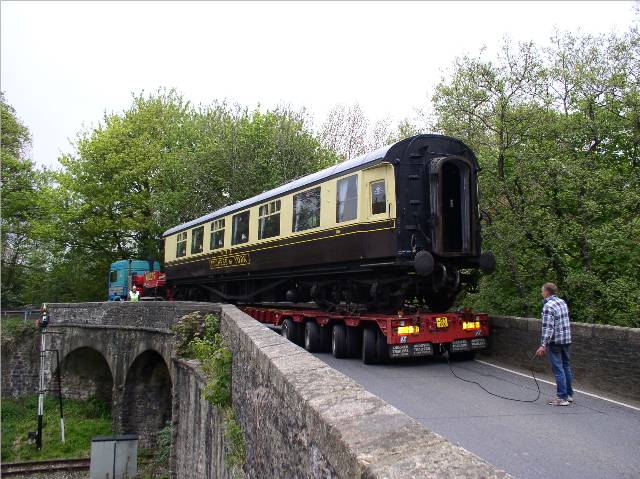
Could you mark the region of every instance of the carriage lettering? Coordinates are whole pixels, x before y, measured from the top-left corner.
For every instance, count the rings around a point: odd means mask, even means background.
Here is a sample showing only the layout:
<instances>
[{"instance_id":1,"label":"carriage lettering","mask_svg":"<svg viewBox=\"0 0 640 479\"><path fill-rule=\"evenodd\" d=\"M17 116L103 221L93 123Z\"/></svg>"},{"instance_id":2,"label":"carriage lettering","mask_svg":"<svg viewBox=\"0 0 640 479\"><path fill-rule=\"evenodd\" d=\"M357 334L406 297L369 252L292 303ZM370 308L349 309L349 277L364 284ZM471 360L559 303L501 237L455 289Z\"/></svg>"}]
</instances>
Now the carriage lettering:
<instances>
[{"instance_id":1,"label":"carriage lettering","mask_svg":"<svg viewBox=\"0 0 640 479\"><path fill-rule=\"evenodd\" d=\"M239 254L220 256L209 259L209 265L211 269L228 267L237 266L250 265L250 258L248 253L241 253Z\"/></svg>"}]
</instances>

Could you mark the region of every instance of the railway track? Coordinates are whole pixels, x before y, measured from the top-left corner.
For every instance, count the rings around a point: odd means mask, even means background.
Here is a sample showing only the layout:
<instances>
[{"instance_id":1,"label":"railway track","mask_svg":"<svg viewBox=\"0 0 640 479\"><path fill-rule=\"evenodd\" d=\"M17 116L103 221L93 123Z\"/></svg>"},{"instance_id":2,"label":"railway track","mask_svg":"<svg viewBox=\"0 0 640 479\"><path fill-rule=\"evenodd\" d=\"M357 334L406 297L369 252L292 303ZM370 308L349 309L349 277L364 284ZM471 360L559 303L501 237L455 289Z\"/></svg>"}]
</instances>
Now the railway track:
<instances>
[{"instance_id":1,"label":"railway track","mask_svg":"<svg viewBox=\"0 0 640 479\"><path fill-rule=\"evenodd\" d=\"M1 464L1 475L4 477L16 477L21 475L39 473L45 473L52 474L57 471L70 471L89 470L90 466L90 458L82 458L80 459L65 459L7 463Z\"/></svg>"}]
</instances>

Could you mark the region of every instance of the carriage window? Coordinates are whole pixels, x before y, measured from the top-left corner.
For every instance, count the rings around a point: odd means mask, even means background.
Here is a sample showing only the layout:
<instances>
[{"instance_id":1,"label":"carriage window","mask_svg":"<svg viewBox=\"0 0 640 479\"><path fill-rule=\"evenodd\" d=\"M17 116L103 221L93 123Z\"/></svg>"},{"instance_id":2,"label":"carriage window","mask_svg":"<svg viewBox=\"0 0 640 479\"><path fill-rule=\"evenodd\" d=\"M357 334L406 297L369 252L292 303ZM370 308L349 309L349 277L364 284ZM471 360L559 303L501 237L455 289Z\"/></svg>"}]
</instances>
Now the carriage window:
<instances>
[{"instance_id":1,"label":"carriage window","mask_svg":"<svg viewBox=\"0 0 640 479\"><path fill-rule=\"evenodd\" d=\"M249 210L235 215L232 218L232 245L247 243L249 239Z\"/></svg>"},{"instance_id":2,"label":"carriage window","mask_svg":"<svg viewBox=\"0 0 640 479\"><path fill-rule=\"evenodd\" d=\"M201 226L196 228L192 229L191 252L193 254L201 253L203 250L204 226Z\"/></svg>"},{"instance_id":3,"label":"carriage window","mask_svg":"<svg viewBox=\"0 0 640 479\"><path fill-rule=\"evenodd\" d=\"M302 192L293 196L293 231L295 232L317 227L320 225L320 187Z\"/></svg>"},{"instance_id":4,"label":"carriage window","mask_svg":"<svg viewBox=\"0 0 640 479\"><path fill-rule=\"evenodd\" d=\"M264 239L280 235L280 212L281 200L277 200L266 204L259 207L259 230L258 235L259 239Z\"/></svg>"},{"instance_id":5,"label":"carriage window","mask_svg":"<svg viewBox=\"0 0 640 479\"><path fill-rule=\"evenodd\" d=\"M336 219L337 223L355 219L357 215L357 175L351 175L353 176L338 180L337 185Z\"/></svg>"},{"instance_id":6,"label":"carriage window","mask_svg":"<svg viewBox=\"0 0 640 479\"><path fill-rule=\"evenodd\" d=\"M211 225L210 248L211 250L220 248L224 247L225 219L214 220Z\"/></svg>"},{"instance_id":7,"label":"carriage window","mask_svg":"<svg viewBox=\"0 0 640 479\"><path fill-rule=\"evenodd\" d=\"M112 283L116 282L117 281L117 277L118 273L117 271L111 271L110 273L109 282Z\"/></svg>"},{"instance_id":8,"label":"carriage window","mask_svg":"<svg viewBox=\"0 0 640 479\"><path fill-rule=\"evenodd\" d=\"M371 208L372 214L378 214L386 212L386 202L385 181L383 180L371 182L371 201L372 199Z\"/></svg>"},{"instance_id":9,"label":"carriage window","mask_svg":"<svg viewBox=\"0 0 640 479\"><path fill-rule=\"evenodd\" d=\"M186 249L187 235L187 231L180 233L177 235L177 239L176 256L177 258L186 256Z\"/></svg>"}]
</instances>

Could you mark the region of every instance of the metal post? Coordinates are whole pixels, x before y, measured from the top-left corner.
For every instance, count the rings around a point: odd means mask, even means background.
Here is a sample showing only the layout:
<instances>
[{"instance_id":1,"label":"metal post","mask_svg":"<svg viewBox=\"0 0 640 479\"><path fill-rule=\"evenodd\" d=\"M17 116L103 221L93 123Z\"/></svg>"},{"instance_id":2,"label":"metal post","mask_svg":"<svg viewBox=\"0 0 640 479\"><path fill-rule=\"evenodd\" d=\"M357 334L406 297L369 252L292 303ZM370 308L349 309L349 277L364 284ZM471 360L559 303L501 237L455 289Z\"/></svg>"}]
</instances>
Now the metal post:
<instances>
[{"instance_id":1,"label":"metal post","mask_svg":"<svg viewBox=\"0 0 640 479\"><path fill-rule=\"evenodd\" d=\"M42 434L43 420L44 398L44 392L45 356L45 325L41 330L40 366L39 389L38 405L37 428L36 445L38 450L42 450Z\"/></svg>"},{"instance_id":2,"label":"metal post","mask_svg":"<svg viewBox=\"0 0 640 479\"><path fill-rule=\"evenodd\" d=\"M65 430L63 410L63 404L61 382L61 367L59 359L59 351L60 350L56 349L57 375L58 389L59 397L60 419L61 441L64 445L65 441Z\"/></svg>"}]
</instances>

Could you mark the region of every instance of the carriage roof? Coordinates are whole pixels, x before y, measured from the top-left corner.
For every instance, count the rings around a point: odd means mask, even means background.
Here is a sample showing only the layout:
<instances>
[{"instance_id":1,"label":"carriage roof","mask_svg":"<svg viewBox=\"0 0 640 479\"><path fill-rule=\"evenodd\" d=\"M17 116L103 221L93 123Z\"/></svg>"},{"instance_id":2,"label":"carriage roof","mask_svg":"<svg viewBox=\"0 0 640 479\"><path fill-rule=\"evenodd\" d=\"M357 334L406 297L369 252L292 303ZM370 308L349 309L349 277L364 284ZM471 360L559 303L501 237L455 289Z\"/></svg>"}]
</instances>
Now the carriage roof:
<instances>
[{"instance_id":1,"label":"carriage roof","mask_svg":"<svg viewBox=\"0 0 640 479\"><path fill-rule=\"evenodd\" d=\"M273 189L234 204L229 205L195 219L181 224L171 228L164 232L163 236L167 236L192 227L208 222L226 215L232 212L239 211L256 204L264 202L272 198L276 198L288 193L314 184L347 171L360 169L366 166L380 162L384 158L388 151L393 145L388 145L353 159L342 162L319 171L297 179Z\"/></svg>"}]
</instances>

